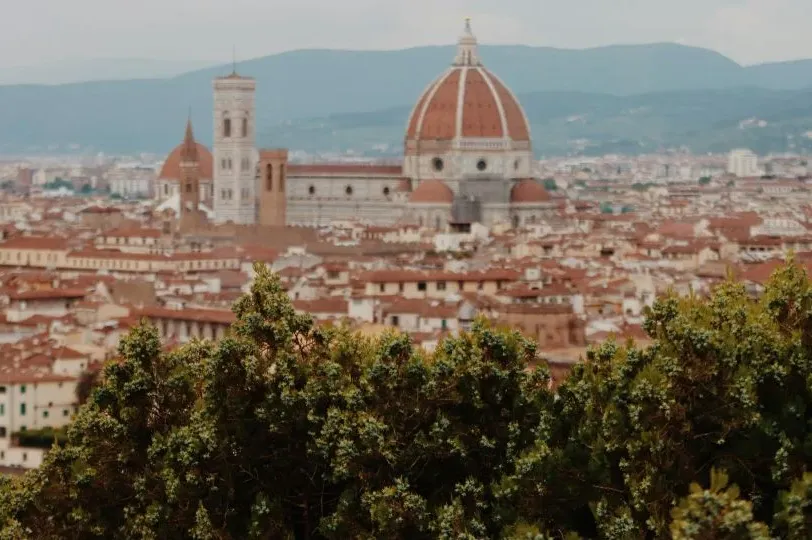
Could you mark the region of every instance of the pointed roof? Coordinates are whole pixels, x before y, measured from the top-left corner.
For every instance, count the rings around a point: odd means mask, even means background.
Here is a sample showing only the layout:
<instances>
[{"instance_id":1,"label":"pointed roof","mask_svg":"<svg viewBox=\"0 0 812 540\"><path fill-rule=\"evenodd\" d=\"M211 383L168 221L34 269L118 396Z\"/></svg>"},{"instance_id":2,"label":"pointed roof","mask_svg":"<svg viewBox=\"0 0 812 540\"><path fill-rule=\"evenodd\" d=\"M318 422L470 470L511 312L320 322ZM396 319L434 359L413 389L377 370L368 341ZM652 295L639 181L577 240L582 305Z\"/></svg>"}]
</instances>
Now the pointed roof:
<instances>
[{"instance_id":1,"label":"pointed roof","mask_svg":"<svg viewBox=\"0 0 812 540\"><path fill-rule=\"evenodd\" d=\"M191 118L190 117L187 121L185 136L184 141L181 147L181 162L198 162L198 146L195 141L193 133Z\"/></svg>"},{"instance_id":2,"label":"pointed roof","mask_svg":"<svg viewBox=\"0 0 812 540\"><path fill-rule=\"evenodd\" d=\"M458 66L480 66L481 62L478 55L478 45L477 40L472 31L470 18L466 18L464 30L458 41L458 50L453 65Z\"/></svg>"}]
</instances>

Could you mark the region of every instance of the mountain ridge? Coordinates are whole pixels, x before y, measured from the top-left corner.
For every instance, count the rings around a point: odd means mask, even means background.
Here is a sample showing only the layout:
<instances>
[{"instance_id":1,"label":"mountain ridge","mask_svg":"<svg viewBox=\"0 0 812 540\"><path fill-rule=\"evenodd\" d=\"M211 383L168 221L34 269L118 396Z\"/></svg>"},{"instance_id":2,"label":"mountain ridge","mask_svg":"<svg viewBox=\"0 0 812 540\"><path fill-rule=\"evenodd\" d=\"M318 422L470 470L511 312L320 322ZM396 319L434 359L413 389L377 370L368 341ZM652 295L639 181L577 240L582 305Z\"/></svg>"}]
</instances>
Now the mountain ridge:
<instances>
[{"instance_id":1,"label":"mountain ridge","mask_svg":"<svg viewBox=\"0 0 812 540\"><path fill-rule=\"evenodd\" d=\"M165 78L82 82L63 85L0 85L0 153L34 151L75 145L83 149L119 153L143 151L167 152L180 141L189 107L202 143L211 144L212 77L230 72L231 65L223 64ZM676 44L665 43L644 45L615 45L585 49L499 45L482 45L480 50L484 63L518 95L540 92L591 92L620 97L662 92L704 91L751 87L783 91L812 87L812 60L805 60L744 66L715 51ZM238 71L257 79L257 132L269 133L267 144L281 144L290 139L281 131L269 134L286 122L300 123L337 114L361 114L414 104L428 84L447 68L454 54L454 46L437 45L387 51L342 51L322 49L291 51L239 62Z\"/></svg>"}]
</instances>

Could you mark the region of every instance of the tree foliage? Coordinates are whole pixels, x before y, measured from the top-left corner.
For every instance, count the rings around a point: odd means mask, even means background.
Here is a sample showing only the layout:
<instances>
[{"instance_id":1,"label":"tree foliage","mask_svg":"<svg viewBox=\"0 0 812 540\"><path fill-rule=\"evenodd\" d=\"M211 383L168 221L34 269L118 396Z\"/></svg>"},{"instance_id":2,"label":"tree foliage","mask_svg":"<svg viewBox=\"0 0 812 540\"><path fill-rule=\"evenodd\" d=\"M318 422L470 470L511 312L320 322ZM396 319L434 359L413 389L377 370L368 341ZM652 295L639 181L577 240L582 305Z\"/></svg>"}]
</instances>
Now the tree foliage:
<instances>
[{"instance_id":1,"label":"tree foliage","mask_svg":"<svg viewBox=\"0 0 812 540\"><path fill-rule=\"evenodd\" d=\"M70 182L61 178L56 178L50 182L46 182L43 186L44 189L49 190L56 190L62 188L69 190L73 190L73 184Z\"/></svg>"},{"instance_id":2,"label":"tree foliage","mask_svg":"<svg viewBox=\"0 0 812 540\"><path fill-rule=\"evenodd\" d=\"M0 487L2 535L11 538L471 538L551 539L556 538L809 538L812 532L812 429L812 287L802 269L790 264L775 276L760 299L751 299L741 285L726 282L709 298L665 296L650 311L644 326L655 343L647 348L610 341L592 350L554 395L545 368L527 369L537 361L536 345L514 332L499 331L480 320L470 332L444 340L432 355L415 348L406 336L392 332L378 338L364 338L343 328L317 327L309 316L296 313L276 278L259 265L253 288L233 306L238 320L227 337L216 344L196 341L175 352L163 353L156 329L140 325L120 345L121 360L106 367L101 381L70 426L66 443L51 450L41 468Z\"/></svg>"},{"instance_id":3,"label":"tree foliage","mask_svg":"<svg viewBox=\"0 0 812 540\"><path fill-rule=\"evenodd\" d=\"M762 523L753 521L752 504L739 498L739 490L736 486L728 487L728 479L725 473L712 470L710 489L703 489L697 484L692 484L689 495L683 499L682 503L672 511L673 520L670 528L671 536L674 540L715 539L746 540L770 540L769 529Z\"/></svg>"}]
</instances>

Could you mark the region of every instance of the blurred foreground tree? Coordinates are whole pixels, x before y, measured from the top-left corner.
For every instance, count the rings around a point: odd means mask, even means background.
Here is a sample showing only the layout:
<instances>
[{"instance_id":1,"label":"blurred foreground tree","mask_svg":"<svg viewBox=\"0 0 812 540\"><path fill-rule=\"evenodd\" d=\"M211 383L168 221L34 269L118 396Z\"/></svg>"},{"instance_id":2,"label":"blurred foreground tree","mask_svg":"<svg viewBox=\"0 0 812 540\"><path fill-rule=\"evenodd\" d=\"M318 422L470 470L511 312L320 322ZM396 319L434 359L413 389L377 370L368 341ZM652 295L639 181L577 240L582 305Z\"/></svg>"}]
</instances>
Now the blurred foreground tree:
<instances>
[{"instance_id":1,"label":"blurred foreground tree","mask_svg":"<svg viewBox=\"0 0 812 540\"><path fill-rule=\"evenodd\" d=\"M791 263L776 274L759 300L752 299L740 284L725 283L708 298L665 296L649 313L644 327L655 343L646 349L610 341L593 350L554 395L545 369L527 369L538 360L535 345L513 332L496 331L480 320L470 333L444 340L432 355L415 348L407 337L393 332L371 340L338 328L317 327L309 316L296 313L277 279L260 265L252 289L234 305L237 323L220 343L195 342L167 355L154 328L140 326L121 344L121 361L110 365L68 431L68 442L50 451L43 466L18 480L5 480L0 491L0 522L8 538L410 538L723 538L810 537L812 512L812 424L812 286L801 268Z\"/></svg>"}]
</instances>

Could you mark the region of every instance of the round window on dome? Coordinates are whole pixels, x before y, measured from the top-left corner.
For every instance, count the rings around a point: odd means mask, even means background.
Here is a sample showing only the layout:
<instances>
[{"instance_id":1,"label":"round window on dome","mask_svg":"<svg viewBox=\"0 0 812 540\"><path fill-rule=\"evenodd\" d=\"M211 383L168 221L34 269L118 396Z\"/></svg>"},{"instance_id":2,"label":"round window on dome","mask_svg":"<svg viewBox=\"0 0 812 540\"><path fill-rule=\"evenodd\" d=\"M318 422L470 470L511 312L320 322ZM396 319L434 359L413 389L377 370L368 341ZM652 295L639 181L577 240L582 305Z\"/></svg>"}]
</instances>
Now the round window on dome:
<instances>
[{"instance_id":1,"label":"round window on dome","mask_svg":"<svg viewBox=\"0 0 812 540\"><path fill-rule=\"evenodd\" d=\"M432 160L432 165L435 171L439 172L443 170L444 168L444 163L442 159L438 157L437 157Z\"/></svg>"},{"instance_id":2,"label":"round window on dome","mask_svg":"<svg viewBox=\"0 0 812 540\"><path fill-rule=\"evenodd\" d=\"M353 193L353 189L351 185L347 185L345 189L345 192L347 196L351 196Z\"/></svg>"},{"instance_id":3,"label":"round window on dome","mask_svg":"<svg viewBox=\"0 0 812 540\"><path fill-rule=\"evenodd\" d=\"M485 171L487 168L487 164L486 160L482 159L480 159L477 163L476 168L480 171Z\"/></svg>"},{"instance_id":4,"label":"round window on dome","mask_svg":"<svg viewBox=\"0 0 812 540\"><path fill-rule=\"evenodd\" d=\"M311 196L315 194L316 190L314 185L310 185L308 188L308 192Z\"/></svg>"}]
</instances>

